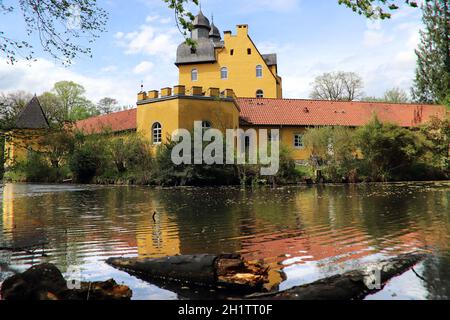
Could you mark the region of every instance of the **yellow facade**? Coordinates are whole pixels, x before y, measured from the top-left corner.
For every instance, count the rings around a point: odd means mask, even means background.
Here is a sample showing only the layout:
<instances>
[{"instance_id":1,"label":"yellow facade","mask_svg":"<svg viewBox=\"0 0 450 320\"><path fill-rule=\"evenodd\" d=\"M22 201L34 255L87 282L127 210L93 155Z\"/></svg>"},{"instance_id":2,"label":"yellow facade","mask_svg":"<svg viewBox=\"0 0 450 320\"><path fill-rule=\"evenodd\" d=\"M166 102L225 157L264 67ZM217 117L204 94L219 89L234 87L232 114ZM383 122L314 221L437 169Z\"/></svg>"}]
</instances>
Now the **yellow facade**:
<instances>
[{"instance_id":1,"label":"yellow facade","mask_svg":"<svg viewBox=\"0 0 450 320\"><path fill-rule=\"evenodd\" d=\"M168 141L174 132L178 129L194 130L194 121L207 121L212 127L224 131L227 129L237 129L239 126L239 109L233 97L206 96L178 95L174 95L153 99L148 99L146 93L145 97L142 93L139 97L137 115L137 131L148 141L152 141L153 146L157 146ZM153 141L153 128L156 123L161 124L161 141L157 142ZM209 93L215 90L208 89ZM195 90L200 88L193 88Z\"/></svg>"},{"instance_id":2,"label":"yellow facade","mask_svg":"<svg viewBox=\"0 0 450 320\"><path fill-rule=\"evenodd\" d=\"M253 125L249 126L247 125L245 126L241 126L242 130L255 129L257 133L257 137L259 137L259 130L264 129L270 133L270 129L275 129L279 130L280 147L281 146L289 149L291 155L294 160L300 161L309 159L312 154L312 150L304 146L295 146L295 135L304 135L307 129L303 126L257 126Z\"/></svg>"},{"instance_id":3,"label":"yellow facade","mask_svg":"<svg viewBox=\"0 0 450 320\"><path fill-rule=\"evenodd\" d=\"M282 98L282 80L277 74L277 65L268 66L248 34L248 25L238 25L236 35L232 35L231 32L226 32L224 36L224 46L215 49L216 58L216 62L210 63L188 64L178 65L179 71L179 83L189 89L193 86L212 87L216 87L222 90L229 88L233 89L237 97L256 97L257 90L262 90L264 98ZM227 68L227 79L222 79L221 74L222 68ZM194 69L197 70L197 80L193 82L191 74ZM262 66L262 76L257 78L257 66Z\"/></svg>"},{"instance_id":4,"label":"yellow facade","mask_svg":"<svg viewBox=\"0 0 450 320\"><path fill-rule=\"evenodd\" d=\"M17 163L26 160L29 152L33 150L37 151L42 149L41 143L42 139L47 132L47 130L41 129L16 129L7 133L5 141L5 167L9 168L13 166Z\"/></svg>"}]
</instances>

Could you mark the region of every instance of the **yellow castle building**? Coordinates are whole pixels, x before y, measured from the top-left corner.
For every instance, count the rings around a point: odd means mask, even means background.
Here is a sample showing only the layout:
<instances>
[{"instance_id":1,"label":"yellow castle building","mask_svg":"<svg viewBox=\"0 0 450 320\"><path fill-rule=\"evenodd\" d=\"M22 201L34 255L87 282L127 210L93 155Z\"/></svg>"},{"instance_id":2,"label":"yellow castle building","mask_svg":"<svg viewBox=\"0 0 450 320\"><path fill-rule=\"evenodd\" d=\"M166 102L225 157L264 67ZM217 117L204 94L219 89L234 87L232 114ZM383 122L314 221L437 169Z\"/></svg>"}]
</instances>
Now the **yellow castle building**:
<instances>
[{"instance_id":1,"label":"yellow castle building","mask_svg":"<svg viewBox=\"0 0 450 320\"><path fill-rule=\"evenodd\" d=\"M282 98L282 80L278 73L276 54L261 54L249 35L249 29L247 25L238 25L235 36L231 31L225 31L223 40L217 27L206 18L200 10L193 23L191 38L196 44L194 48L185 43L178 46L176 64L179 69L179 83L189 88L195 86L220 88L220 90L233 89L237 97L278 98Z\"/></svg>"},{"instance_id":2,"label":"yellow castle building","mask_svg":"<svg viewBox=\"0 0 450 320\"><path fill-rule=\"evenodd\" d=\"M356 127L365 125L376 115L380 121L394 123L403 127L414 127L426 122L435 116L442 118L446 117L447 112L444 106L417 104L397 104L351 101L331 101L296 99L282 99L282 80L278 73L277 54L261 54L249 35L249 27L244 24L237 25L235 34L229 31L224 31L223 40L219 29L200 12L195 18L191 36L196 44L193 48L185 43L179 44L175 63L179 70L179 84L173 87L166 87L159 90L142 91L137 94L137 108L84 120L76 123L76 128L90 134L96 134L106 129L115 133L138 132L156 148L167 141L175 130L182 129L193 130L195 120L201 122L203 128L230 129L278 129L281 143L292 150L292 156L299 163L307 161L310 157L312 152L306 148L303 142L303 136L307 128L322 126L337 126ZM27 124L10 133L6 146L8 160L6 165L11 165L25 155L27 147L13 142L19 140L16 133L25 130L38 130L45 132L48 125L39 114L44 114L37 100L32 101L33 106L25 109L20 118L27 119ZM36 119L36 123L29 124L29 119Z\"/></svg>"}]
</instances>

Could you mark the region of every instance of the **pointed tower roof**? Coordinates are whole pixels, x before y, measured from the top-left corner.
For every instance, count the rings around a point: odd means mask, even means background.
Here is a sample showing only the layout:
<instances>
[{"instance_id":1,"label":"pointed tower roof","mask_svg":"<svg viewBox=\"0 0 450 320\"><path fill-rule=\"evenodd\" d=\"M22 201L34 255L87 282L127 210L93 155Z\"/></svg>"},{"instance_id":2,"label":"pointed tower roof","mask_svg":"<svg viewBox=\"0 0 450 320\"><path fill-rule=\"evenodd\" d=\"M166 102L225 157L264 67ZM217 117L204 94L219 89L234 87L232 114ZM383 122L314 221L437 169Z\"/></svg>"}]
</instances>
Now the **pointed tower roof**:
<instances>
[{"instance_id":1,"label":"pointed tower roof","mask_svg":"<svg viewBox=\"0 0 450 320\"><path fill-rule=\"evenodd\" d=\"M212 18L211 27L210 25L211 29L209 36L213 41L220 41L221 39L221 35L219 30L214 24L214 19Z\"/></svg>"},{"instance_id":2,"label":"pointed tower roof","mask_svg":"<svg viewBox=\"0 0 450 320\"><path fill-rule=\"evenodd\" d=\"M16 128L21 129L45 129L49 128L49 124L38 99L35 95L31 100L22 111L21 111L16 120Z\"/></svg>"},{"instance_id":3,"label":"pointed tower roof","mask_svg":"<svg viewBox=\"0 0 450 320\"><path fill-rule=\"evenodd\" d=\"M195 18L193 22L193 27L196 28L204 28L210 30L211 28L209 20L204 15L201 9L200 9L199 13Z\"/></svg>"}]
</instances>

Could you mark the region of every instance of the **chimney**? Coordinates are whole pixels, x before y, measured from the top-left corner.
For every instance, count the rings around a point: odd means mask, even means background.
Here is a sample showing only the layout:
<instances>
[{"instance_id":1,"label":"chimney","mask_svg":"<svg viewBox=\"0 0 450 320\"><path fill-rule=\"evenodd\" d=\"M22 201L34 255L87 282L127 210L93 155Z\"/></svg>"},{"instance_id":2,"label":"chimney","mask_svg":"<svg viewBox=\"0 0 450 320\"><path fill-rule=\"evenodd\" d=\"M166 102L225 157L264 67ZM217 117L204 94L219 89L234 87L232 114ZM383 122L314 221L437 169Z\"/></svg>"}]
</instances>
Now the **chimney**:
<instances>
[{"instance_id":1,"label":"chimney","mask_svg":"<svg viewBox=\"0 0 450 320\"><path fill-rule=\"evenodd\" d=\"M237 36L239 37L243 36L247 36L248 34L248 25L244 24L240 25L237 25Z\"/></svg>"}]
</instances>

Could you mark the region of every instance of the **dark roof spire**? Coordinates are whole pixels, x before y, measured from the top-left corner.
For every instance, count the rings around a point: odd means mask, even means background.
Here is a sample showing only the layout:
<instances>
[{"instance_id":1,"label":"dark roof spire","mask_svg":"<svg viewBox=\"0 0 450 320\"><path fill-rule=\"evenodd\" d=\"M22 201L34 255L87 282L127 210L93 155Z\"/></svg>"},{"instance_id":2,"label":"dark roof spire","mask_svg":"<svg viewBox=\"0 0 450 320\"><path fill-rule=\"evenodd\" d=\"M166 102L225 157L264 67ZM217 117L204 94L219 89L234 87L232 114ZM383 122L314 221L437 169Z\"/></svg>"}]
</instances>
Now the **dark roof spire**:
<instances>
[{"instance_id":1,"label":"dark roof spire","mask_svg":"<svg viewBox=\"0 0 450 320\"><path fill-rule=\"evenodd\" d=\"M217 42L221 40L221 35L219 30L214 24L214 17L212 14L212 22L210 26L211 29L209 34L209 38L210 38L215 42Z\"/></svg>"},{"instance_id":2,"label":"dark roof spire","mask_svg":"<svg viewBox=\"0 0 450 320\"><path fill-rule=\"evenodd\" d=\"M193 26L195 29L200 28L204 28L210 30L210 23L208 19L208 18L205 17L201 9L200 10L198 14L195 18L193 22Z\"/></svg>"},{"instance_id":3,"label":"dark roof spire","mask_svg":"<svg viewBox=\"0 0 450 320\"><path fill-rule=\"evenodd\" d=\"M16 128L21 129L49 129L49 124L38 99L36 95L35 95L20 113L16 120Z\"/></svg>"}]
</instances>

